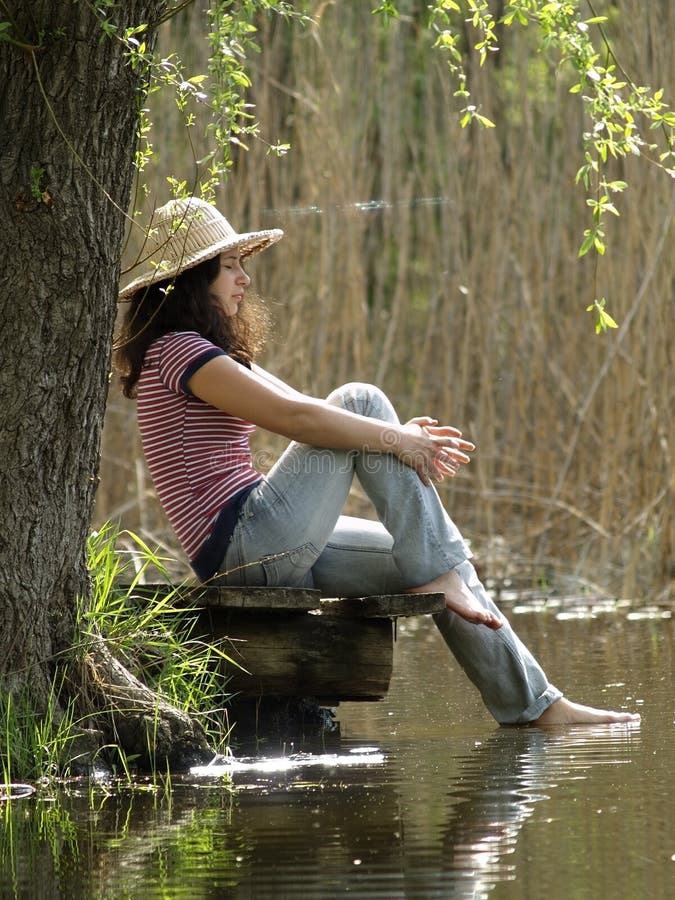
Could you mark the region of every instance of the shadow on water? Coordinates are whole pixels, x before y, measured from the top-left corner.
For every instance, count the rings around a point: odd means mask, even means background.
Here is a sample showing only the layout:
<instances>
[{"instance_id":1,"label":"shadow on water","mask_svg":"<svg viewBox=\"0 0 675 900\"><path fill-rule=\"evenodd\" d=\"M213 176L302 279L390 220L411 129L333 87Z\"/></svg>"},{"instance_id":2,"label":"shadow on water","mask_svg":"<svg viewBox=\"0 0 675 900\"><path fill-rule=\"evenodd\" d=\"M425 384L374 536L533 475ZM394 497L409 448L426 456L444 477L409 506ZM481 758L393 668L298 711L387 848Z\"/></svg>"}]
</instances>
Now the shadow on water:
<instances>
[{"instance_id":1,"label":"shadow on water","mask_svg":"<svg viewBox=\"0 0 675 900\"><path fill-rule=\"evenodd\" d=\"M575 691L593 690L643 705L643 725L551 730L495 728L447 660L432 631L421 627L399 635L396 674L389 697L381 704L347 704L339 710L343 736L329 735L321 742L239 749L237 757L219 770L198 770L168 786L140 784L133 790L111 784L94 788L81 785L0 806L0 897L136 898L331 898L344 894L365 898L506 898L669 898L675 878L674 799L672 781L673 739L673 623L651 623L548 621L536 616L518 627L530 644L559 651L547 654L562 677L576 671Z\"/></svg>"}]
</instances>

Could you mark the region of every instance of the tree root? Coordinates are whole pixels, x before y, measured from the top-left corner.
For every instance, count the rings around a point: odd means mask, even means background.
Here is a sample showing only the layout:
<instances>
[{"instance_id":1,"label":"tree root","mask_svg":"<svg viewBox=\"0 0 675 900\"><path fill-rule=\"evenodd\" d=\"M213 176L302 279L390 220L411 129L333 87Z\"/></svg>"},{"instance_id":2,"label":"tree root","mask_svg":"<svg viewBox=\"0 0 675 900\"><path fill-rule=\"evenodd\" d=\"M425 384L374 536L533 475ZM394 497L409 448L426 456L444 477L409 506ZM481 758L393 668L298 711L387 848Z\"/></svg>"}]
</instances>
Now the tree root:
<instances>
[{"instance_id":1,"label":"tree root","mask_svg":"<svg viewBox=\"0 0 675 900\"><path fill-rule=\"evenodd\" d=\"M210 761L216 754L210 746L201 724L192 717L172 705L130 673L113 655L103 639L99 638L92 641L84 658L83 685L88 707L109 742L119 745L126 755L135 757L135 764L146 771L167 768L178 771Z\"/></svg>"}]
</instances>

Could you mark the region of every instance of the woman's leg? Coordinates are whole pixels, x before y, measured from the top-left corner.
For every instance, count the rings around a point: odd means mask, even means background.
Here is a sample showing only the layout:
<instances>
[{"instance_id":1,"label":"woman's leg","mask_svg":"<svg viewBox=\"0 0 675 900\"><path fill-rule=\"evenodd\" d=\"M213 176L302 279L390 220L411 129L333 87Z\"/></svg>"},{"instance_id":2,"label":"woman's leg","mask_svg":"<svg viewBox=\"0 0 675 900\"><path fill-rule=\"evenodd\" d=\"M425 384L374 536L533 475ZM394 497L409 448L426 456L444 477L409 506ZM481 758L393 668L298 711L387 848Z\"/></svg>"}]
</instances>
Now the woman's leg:
<instances>
[{"instance_id":1,"label":"woman's leg","mask_svg":"<svg viewBox=\"0 0 675 900\"><path fill-rule=\"evenodd\" d=\"M503 624L497 631L470 622L448 609L434 616L435 622L447 645L470 679L479 690L486 706L497 721L503 724L527 723L535 720L553 703L561 698L561 692L550 685L541 667L513 631L483 588L471 563L466 559L454 570L485 609L499 617ZM380 523L342 516L313 568L314 583L325 595L346 596L401 592L408 586L394 562L392 537Z\"/></svg>"},{"instance_id":2,"label":"woman's leg","mask_svg":"<svg viewBox=\"0 0 675 900\"><path fill-rule=\"evenodd\" d=\"M470 591L485 607L501 617L504 625L496 631L474 626L448 609L434 616L435 622L443 638L466 673L479 690L486 706L500 724L515 724L532 722L544 713L552 704L561 699L563 693L550 684L538 662L516 635L507 619L500 612L481 583L471 562L467 560L454 569Z\"/></svg>"},{"instance_id":3,"label":"woman's leg","mask_svg":"<svg viewBox=\"0 0 675 900\"><path fill-rule=\"evenodd\" d=\"M543 671L528 649L524 646L492 601L479 580L472 564L467 560L453 570L480 603L500 617L504 625L496 631L470 623L449 609L434 616L435 622L448 647L479 691L488 709L500 724L535 724L539 725L620 723L640 720L638 716L623 712L597 709L573 703L561 695L558 689L549 684ZM381 592L396 593L406 586L393 560L393 539L379 522L342 516L313 569L314 584L327 596L355 596Z\"/></svg>"},{"instance_id":4,"label":"woman's leg","mask_svg":"<svg viewBox=\"0 0 675 900\"><path fill-rule=\"evenodd\" d=\"M344 507L353 478L353 461L346 452L319 449L293 442L287 449L266 477L247 497L219 573L219 579L230 585L262 586L313 587L312 567L333 531Z\"/></svg>"},{"instance_id":5,"label":"woman's leg","mask_svg":"<svg viewBox=\"0 0 675 900\"><path fill-rule=\"evenodd\" d=\"M404 582L411 588L420 586L452 569L469 556L470 552L457 528L445 512L433 487L423 485L417 474L390 454L328 450L292 443L259 486L247 498L221 570L228 583L303 585L312 584L311 570L331 535L344 506L355 473L375 507L379 518L393 538L393 559ZM366 385L349 384L331 394L328 401L363 415L393 422L398 421L390 402L379 389ZM476 603L476 615L483 617L482 608Z\"/></svg>"},{"instance_id":6,"label":"woman's leg","mask_svg":"<svg viewBox=\"0 0 675 900\"><path fill-rule=\"evenodd\" d=\"M444 509L435 488L430 485L424 485L416 472L392 454L368 453L354 453L353 457L355 474L375 508L379 519L393 538L392 552L394 560L409 588L421 586L446 573L472 555L459 530ZM328 397L329 401L358 414L394 423L399 421L393 406L383 392L373 386L356 383L343 386Z\"/></svg>"},{"instance_id":7,"label":"woman's leg","mask_svg":"<svg viewBox=\"0 0 675 900\"><path fill-rule=\"evenodd\" d=\"M422 589L439 580L448 586L445 603L460 610L458 614L449 609L434 618L444 639L476 686L496 719L503 723L529 722L548 715L547 725L563 720L553 711L563 709L569 717L573 708L547 680L539 665L505 622L496 630L466 621L479 615L489 624L500 614L480 584L468 559L470 552L457 528L444 510L434 487L424 486L415 472L391 455L325 450L292 443L263 483L249 495L224 562L224 580L232 584L310 586L318 579L323 592L342 592L324 581L328 557L341 547L336 547L336 527L355 473L384 523L391 558L384 580L382 548L362 554L360 567L355 565L354 545L350 549L351 577L364 586L352 593L361 594L393 589L398 571L403 586ZM384 393L368 385L350 384L333 393L328 400L360 414L395 422L397 416ZM461 581L461 596L453 597L457 581ZM624 716L604 721L624 721Z\"/></svg>"},{"instance_id":8,"label":"woman's leg","mask_svg":"<svg viewBox=\"0 0 675 900\"><path fill-rule=\"evenodd\" d=\"M400 591L425 585L437 578L455 577L470 598L471 608L463 614L488 621L498 616L501 626L497 631L464 620L451 610L436 619L444 639L481 692L489 709L499 722L531 721L560 696L483 591L477 595L463 586L475 570L467 562L470 552L457 528L444 510L435 489L422 483L417 473L391 455L324 450L293 443L246 502L225 559L223 578L230 584L305 586L315 585L327 594L352 595ZM392 406L381 390L367 385L349 384L331 394L328 400L360 414L387 421L398 421ZM340 518L355 473L375 507L381 522L364 525L362 520Z\"/></svg>"}]
</instances>

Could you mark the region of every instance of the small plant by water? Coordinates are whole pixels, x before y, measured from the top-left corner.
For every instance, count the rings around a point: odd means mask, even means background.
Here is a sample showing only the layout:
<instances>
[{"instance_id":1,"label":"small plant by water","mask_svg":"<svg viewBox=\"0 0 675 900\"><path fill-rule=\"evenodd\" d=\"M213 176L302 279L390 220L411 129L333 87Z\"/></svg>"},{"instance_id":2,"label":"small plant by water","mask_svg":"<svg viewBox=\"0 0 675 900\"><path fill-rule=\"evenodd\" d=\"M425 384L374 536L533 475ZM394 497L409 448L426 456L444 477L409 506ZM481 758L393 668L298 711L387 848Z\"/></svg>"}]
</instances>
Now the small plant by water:
<instances>
[{"instance_id":1,"label":"small plant by water","mask_svg":"<svg viewBox=\"0 0 675 900\"><path fill-rule=\"evenodd\" d=\"M226 748L229 732L221 662L232 662L222 646L199 639L196 631L200 611L183 599L180 585L154 593L140 589L150 575L169 580L165 567L166 561L137 535L105 526L89 536L88 560L92 589L88 603L81 599L78 610L76 639L72 659L57 661L46 713L39 713L29 691L16 695L9 691L0 693L0 720L3 732L0 750L0 800L11 798L16 783L47 781L92 770L98 766L131 782L138 760L124 752L121 742L108 739L111 731L114 735L113 708L91 715L86 690L74 693L68 674L83 665L95 642L102 643L131 675L162 700L198 719L212 747L219 752ZM166 761L156 759L150 727L144 763L157 778L164 772Z\"/></svg>"},{"instance_id":2,"label":"small plant by water","mask_svg":"<svg viewBox=\"0 0 675 900\"><path fill-rule=\"evenodd\" d=\"M12 797L17 791L16 782L33 781L58 775L75 733L74 701L70 700L64 709L60 708L57 698L63 677L61 673L54 679L45 714L39 716L29 691L15 696L8 692L0 694L0 720L3 724L2 745L0 749L0 759L2 782L0 786L0 799Z\"/></svg>"}]
</instances>

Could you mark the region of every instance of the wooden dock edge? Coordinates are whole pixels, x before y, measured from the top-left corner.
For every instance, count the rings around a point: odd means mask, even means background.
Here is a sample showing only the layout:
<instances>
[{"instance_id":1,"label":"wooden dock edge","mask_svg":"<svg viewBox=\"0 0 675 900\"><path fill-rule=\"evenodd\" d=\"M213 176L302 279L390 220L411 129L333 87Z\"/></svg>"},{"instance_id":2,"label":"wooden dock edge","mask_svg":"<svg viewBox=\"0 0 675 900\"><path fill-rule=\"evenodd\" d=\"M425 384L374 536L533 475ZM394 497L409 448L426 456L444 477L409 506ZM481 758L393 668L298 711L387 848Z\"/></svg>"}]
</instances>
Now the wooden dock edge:
<instances>
[{"instance_id":1,"label":"wooden dock edge","mask_svg":"<svg viewBox=\"0 0 675 900\"><path fill-rule=\"evenodd\" d=\"M381 700L388 692L393 666L394 623L398 618L433 614L445 608L441 593L403 594L341 598L322 597L319 591L310 589L257 587L251 588L198 585L151 584L134 586L129 595L148 602L171 593L200 611L198 629L203 640L219 642L234 664L222 664L227 682L224 689L238 699L258 700L262 698L299 699L309 698L326 705L336 705L342 700Z\"/></svg>"}]
</instances>

